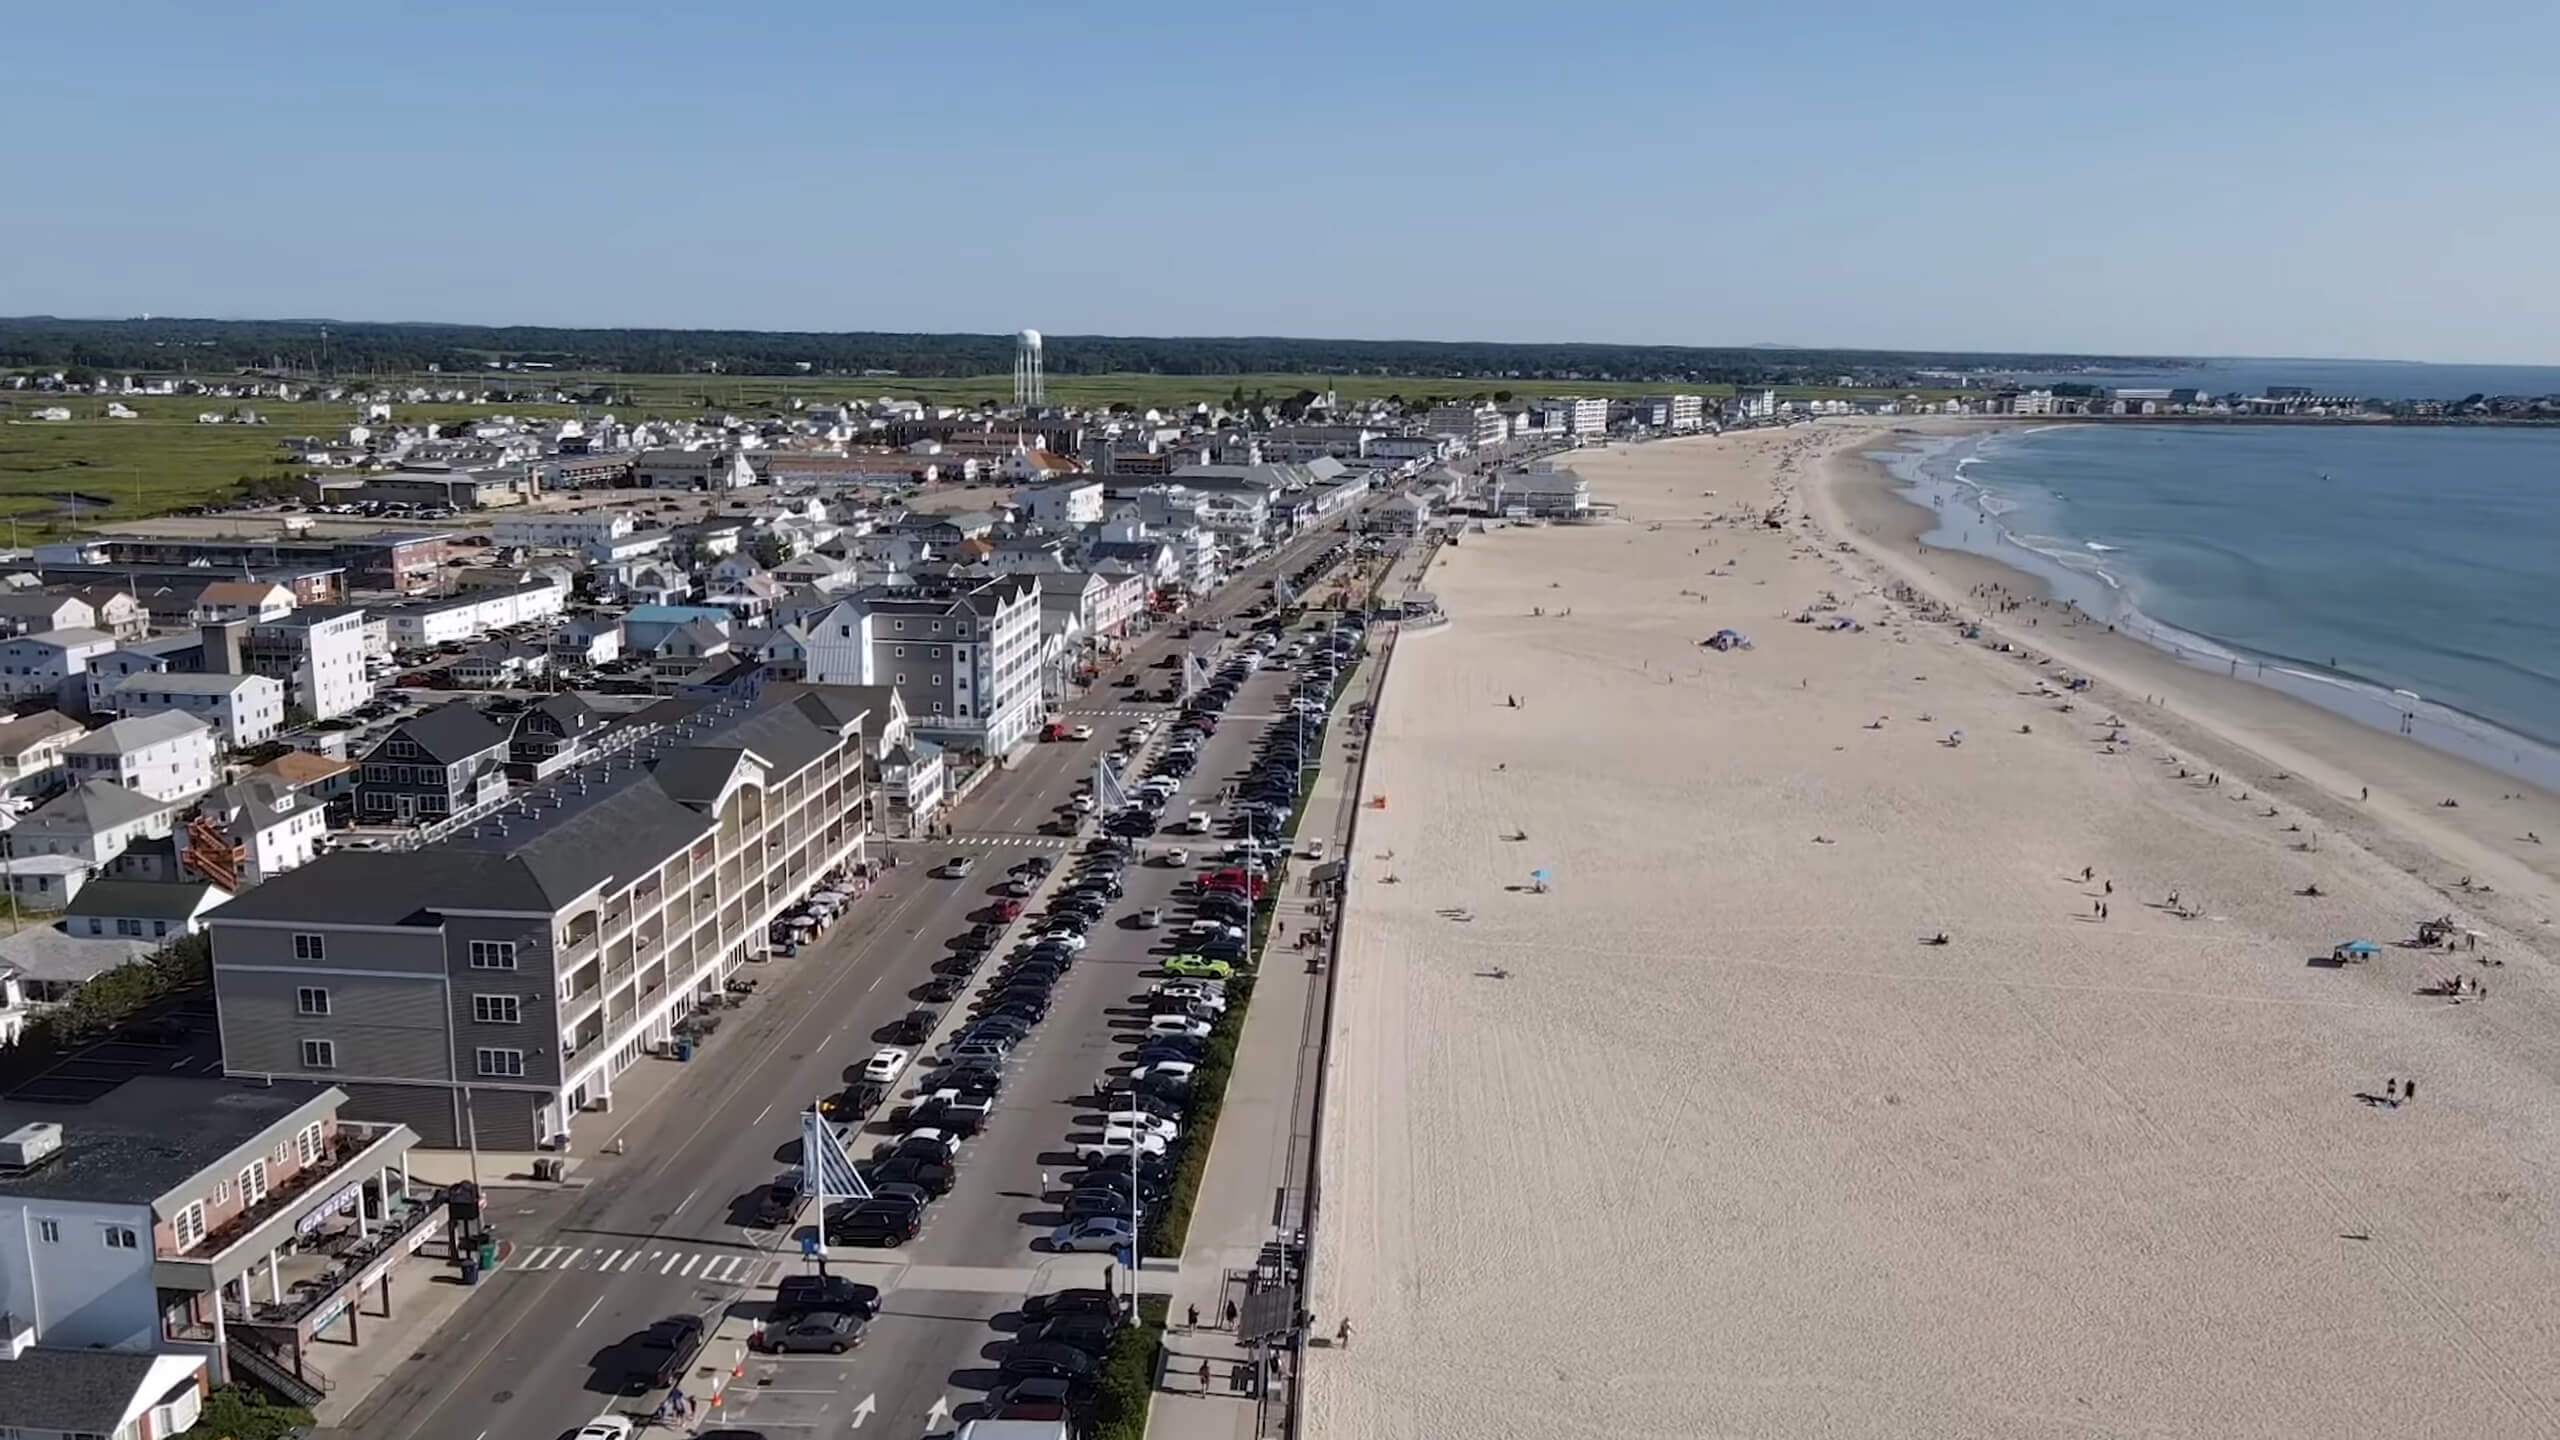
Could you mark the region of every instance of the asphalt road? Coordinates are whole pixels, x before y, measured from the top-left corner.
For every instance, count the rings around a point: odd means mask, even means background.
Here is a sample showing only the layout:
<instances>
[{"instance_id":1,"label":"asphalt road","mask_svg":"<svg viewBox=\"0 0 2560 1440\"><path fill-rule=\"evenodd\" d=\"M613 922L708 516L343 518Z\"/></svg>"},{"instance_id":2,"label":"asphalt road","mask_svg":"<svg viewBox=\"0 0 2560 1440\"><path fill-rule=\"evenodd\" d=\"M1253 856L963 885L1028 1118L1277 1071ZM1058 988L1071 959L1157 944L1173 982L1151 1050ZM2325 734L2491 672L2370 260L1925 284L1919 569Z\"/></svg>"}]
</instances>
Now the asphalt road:
<instances>
[{"instance_id":1,"label":"asphalt road","mask_svg":"<svg viewBox=\"0 0 2560 1440\"><path fill-rule=\"evenodd\" d=\"M1041 744L974 795L954 819L959 838L902 846L910 860L967 852L985 857L967 882L943 881L915 862L891 870L827 941L768 971L762 994L730 1018L671 1087L624 1124L625 1154L590 1158L581 1190L498 1193L492 1218L514 1246L512 1261L360 1409L345 1428L370 1440L551 1440L604 1411L637 1411L646 1401L619 1383L641 1354L635 1337L655 1320L679 1313L755 1315L774 1278L805 1268L788 1236L745 1228L747 1202L796 1153L800 1108L838 1089L876 1046L875 1032L904 1014L950 939L966 930L1009 864L1035 852L1066 859L1065 842L1035 835L1127 719L1095 714L1095 742ZM857 1416L872 1434L921 1435L990 1380L1001 1334L989 1326L1031 1290L1098 1280L1102 1256L1050 1257L1031 1248L1056 1213L1038 1193L1043 1168L1054 1178L1076 1112L1067 1099L1089 1087L1115 1055L1104 1013L1138 991L1148 933L1115 929L1118 919L1169 895L1175 872L1132 868L1128 896L1107 918L1016 1066L988 1130L963 1151L957 1183L909 1246L836 1266L890 1291L864 1345L847 1356L754 1360L718 1423L752 1427L775 1439L843 1433ZM1190 788L1213 791L1243 760L1284 676L1260 675L1238 697L1195 771ZM1195 613L1218 620L1261 598L1260 580L1295 566L1339 533L1327 526L1250 569ZM1179 643L1169 629L1138 644L1123 665L1144 666ZM1066 709L1133 709L1106 685Z\"/></svg>"}]
</instances>

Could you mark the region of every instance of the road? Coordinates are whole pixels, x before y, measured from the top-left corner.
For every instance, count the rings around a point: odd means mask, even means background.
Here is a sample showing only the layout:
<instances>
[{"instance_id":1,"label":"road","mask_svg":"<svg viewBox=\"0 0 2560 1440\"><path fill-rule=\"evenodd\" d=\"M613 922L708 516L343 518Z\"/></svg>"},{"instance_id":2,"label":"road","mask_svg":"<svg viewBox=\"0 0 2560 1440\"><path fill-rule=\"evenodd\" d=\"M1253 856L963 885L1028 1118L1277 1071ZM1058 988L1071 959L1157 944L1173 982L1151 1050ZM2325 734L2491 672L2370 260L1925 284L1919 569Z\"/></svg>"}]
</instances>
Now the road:
<instances>
[{"instance_id":1,"label":"road","mask_svg":"<svg viewBox=\"0 0 2560 1440\"><path fill-rule=\"evenodd\" d=\"M549 1440L604 1411L637 1409L642 1398L617 1391L649 1323L672 1314L752 1314L775 1278L804 1268L786 1236L745 1228L749 1198L796 1154L800 1108L835 1090L875 1047L874 1033L904 1014L950 938L967 930L1010 863L1037 852L1065 860L1067 842L1034 833L1085 776L1126 717L1087 713L1096 741L1041 744L983 786L955 816L956 838L903 847L917 861L965 851L987 857L966 883L938 879L916 862L891 870L828 940L769 972L761 996L731 1017L689 1069L620 1132L627 1153L588 1159L581 1190L498 1193L492 1217L514 1246L512 1263L351 1418L346 1431L374 1440ZM1122 917L1169 895L1175 872L1140 868L1021 1056L987 1132L964 1149L954 1191L933 1207L923 1233L902 1250L835 1266L890 1292L864 1346L848 1356L755 1360L719 1420L779 1439L841 1433L867 1395L877 1397L861 1428L891 1435L924 1435L938 1400L959 1407L992 1375L993 1320L1035 1288L1097 1281L1100 1256L1047 1257L1029 1246L1048 1227L1039 1176L1066 1168L1057 1153L1076 1112L1064 1102L1098 1078L1112 1053L1105 1013L1137 990L1146 933L1115 928ZM1256 675L1205 750L1189 786L1214 790L1244 759L1284 676ZM1294 567L1340 533L1338 524L1319 529L1245 571L1195 613L1221 620L1261 597L1261 580ZM1144 668L1179 644L1170 628L1135 645L1122 666ZM1068 712L1131 710L1107 685Z\"/></svg>"}]
</instances>

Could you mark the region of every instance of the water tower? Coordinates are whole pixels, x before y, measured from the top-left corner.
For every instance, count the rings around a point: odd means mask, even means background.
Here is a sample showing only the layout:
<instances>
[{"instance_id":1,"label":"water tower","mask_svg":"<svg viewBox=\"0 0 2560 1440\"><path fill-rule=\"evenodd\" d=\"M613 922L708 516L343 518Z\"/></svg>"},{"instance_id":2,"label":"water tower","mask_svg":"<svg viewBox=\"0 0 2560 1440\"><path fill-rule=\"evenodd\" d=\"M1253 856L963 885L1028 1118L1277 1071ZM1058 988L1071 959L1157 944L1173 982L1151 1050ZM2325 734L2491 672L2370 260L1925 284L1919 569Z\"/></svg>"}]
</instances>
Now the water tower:
<instances>
[{"instance_id":1,"label":"water tower","mask_svg":"<svg viewBox=\"0 0 2560 1440\"><path fill-rule=\"evenodd\" d=\"M1013 378L1013 397L1016 404L1026 408L1044 405L1045 399L1041 333L1033 329L1024 329L1018 333Z\"/></svg>"}]
</instances>

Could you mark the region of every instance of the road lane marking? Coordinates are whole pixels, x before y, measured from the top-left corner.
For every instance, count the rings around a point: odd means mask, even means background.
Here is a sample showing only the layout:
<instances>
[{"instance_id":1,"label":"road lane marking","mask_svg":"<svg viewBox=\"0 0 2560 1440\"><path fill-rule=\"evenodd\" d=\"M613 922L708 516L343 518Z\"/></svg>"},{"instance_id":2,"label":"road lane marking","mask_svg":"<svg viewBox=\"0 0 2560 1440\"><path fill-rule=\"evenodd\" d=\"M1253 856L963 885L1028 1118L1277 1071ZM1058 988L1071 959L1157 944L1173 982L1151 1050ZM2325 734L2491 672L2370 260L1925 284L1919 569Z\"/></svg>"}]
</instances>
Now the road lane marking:
<instances>
[{"instance_id":1,"label":"road lane marking","mask_svg":"<svg viewBox=\"0 0 2560 1440\"><path fill-rule=\"evenodd\" d=\"M769 1102L766 1107L759 1111L750 1124L760 1123L773 1109L773 1103Z\"/></svg>"},{"instance_id":2,"label":"road lane marking","mask_svg":"<svg viewBox=\"0 0 2560 1440\"><path fill-rule=\"evenodd\" d=\"M591 1304L572 1328L582 1328L584 1324L600 1307L603 1298L601 1294Z\"/></svg>"},{"instance_id":3,"label":"road lane marking","mask_svg":"<svg viewBox=\"0 0 2560 1440\"><path fill-rule=\"evenodd\" d=\"M671 1272L681 1257L680 1252L667 1252L666 1259L659 1272L663 1275Z\"/></svg>"},{"instance_id":4,"label":"road lane marking","mask_svg":"<svg viewBox=\"0 0 2560 1440\"><path fill-rule=\"evenodd\" d=\"M688 1278L692 1276L695 1266L705 1258L697 1255L687 1257L680 1273L683 1277Z\"/></svg>"},{"instance_id":5,"label":"road lane marking","mask_svg":"<svg viewBox=\"0 0 2560 1440\"><path fill-rule=\"evenodd\" d=\"M559 1268L566 1269L574 1267L579 1258L585 1253L584 1247L572 1251L563 1259L559 1261Z\"/></svg>"},{"instance_id":6,"label":"road lane marking","mask_svg":"<svg viewBox=\"0 0 2560 1440\"><path fill-rule=\"evenodd\" d=\"M600 1271L610 1271L623 1253L620 1249L615 1249L606 1255L600 1262L598 1267Z\"/></svg>"},{"instance_id":7,"label":"road lane marking","mask_svg":"<svg viewBox=\"0 0 2560 1440\"><path fill-rule=\"evenodd\" d=\"M622 1263L620 1270L626 1273L641 1259L641 1251L635 1246Z\"/></svg>"}]
</instances>

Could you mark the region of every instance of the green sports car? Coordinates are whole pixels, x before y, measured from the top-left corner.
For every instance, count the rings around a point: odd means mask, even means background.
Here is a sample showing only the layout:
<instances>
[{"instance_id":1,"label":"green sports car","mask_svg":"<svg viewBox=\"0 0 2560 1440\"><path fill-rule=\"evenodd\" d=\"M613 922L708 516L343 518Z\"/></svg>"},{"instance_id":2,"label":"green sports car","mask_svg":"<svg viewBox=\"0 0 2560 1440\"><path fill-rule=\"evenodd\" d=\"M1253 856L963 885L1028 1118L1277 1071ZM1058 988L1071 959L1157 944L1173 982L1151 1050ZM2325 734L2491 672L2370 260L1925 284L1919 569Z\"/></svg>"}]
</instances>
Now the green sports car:
<instances>
[{"instance_id":1,"label":"green sports car","mask_svg":"<svg viewBox=\"0 0 2560 1440\"><path fill-rule=\"evenodd\" d=\"M1197 954L1183 954L1171 958L1162 966L1166 974L1179 977L1227 979L1235 975L1234 967L1227 961L1208 958Z\"/></svg>"}]
</instances>

